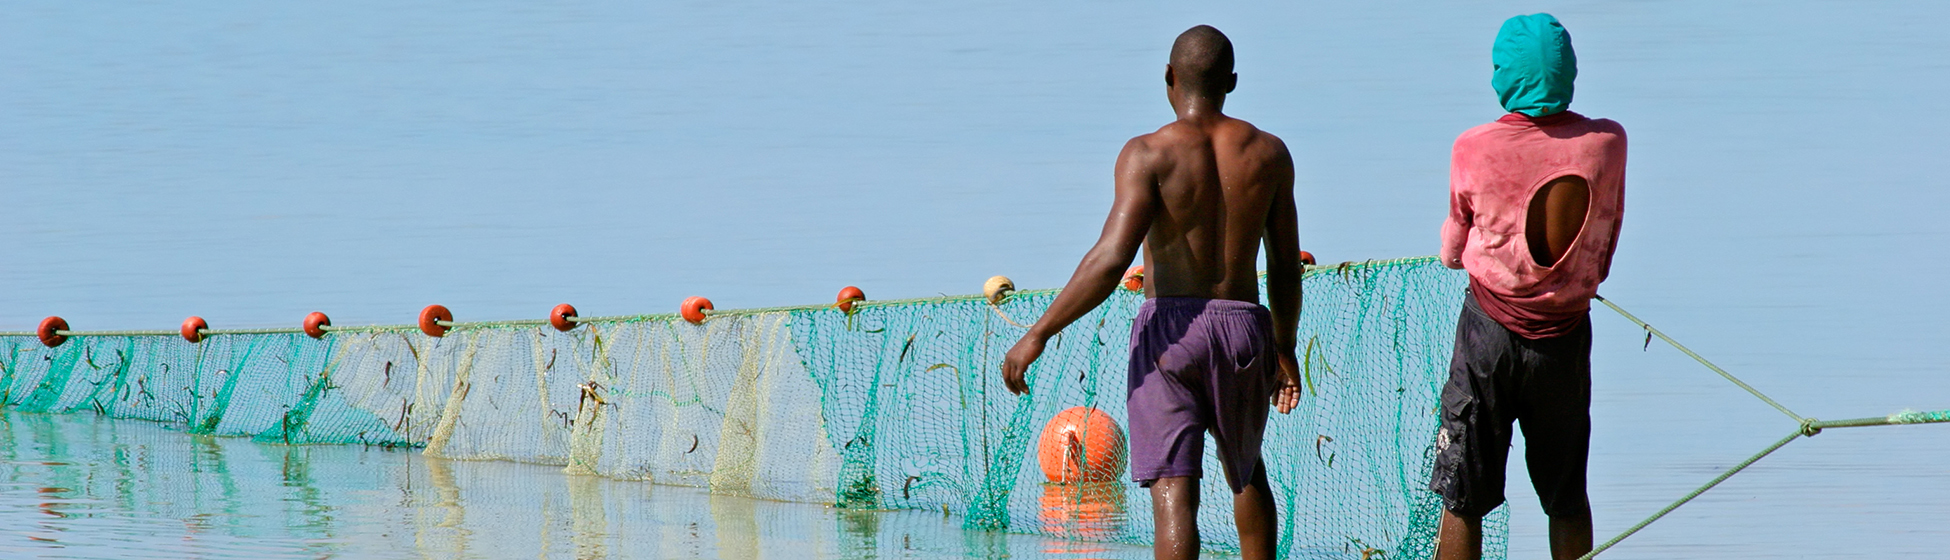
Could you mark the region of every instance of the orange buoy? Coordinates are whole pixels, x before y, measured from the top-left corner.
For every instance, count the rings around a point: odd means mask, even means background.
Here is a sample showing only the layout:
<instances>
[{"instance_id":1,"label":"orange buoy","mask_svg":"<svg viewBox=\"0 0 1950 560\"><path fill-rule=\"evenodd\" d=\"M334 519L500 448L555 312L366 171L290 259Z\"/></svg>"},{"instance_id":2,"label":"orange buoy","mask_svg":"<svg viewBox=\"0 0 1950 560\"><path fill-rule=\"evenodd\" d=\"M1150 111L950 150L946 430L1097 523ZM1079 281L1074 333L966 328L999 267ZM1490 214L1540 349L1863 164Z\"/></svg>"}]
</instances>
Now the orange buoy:
<instances>
[{"instance_id":1,"label":"orange buoy","mask_svg":"<svg viewBox=\"0 0 1950 560\"><path fill-rule=\"evenodd\" d=\"M442 321L452 322L453 317L450 311L442 305L435 304L425 307L419 317L418 326L423 333L432 337L443 337L451 328L438 323Z\"/></svg>"},{"instance_id":2,"label":"orange buoy","mask_svg":"<svg viewBox=\"0 0 1950 560\"><path fill-rule=\"evenodd\" d=\"M327 315L321 312L312 312L306 316L303 322L303 332L307 335L315 339L321 339L327 334L323 327L332 325Z\"/></svg>"},{"instance_id":3,"label":"orange buoy","mask_svg":"<svg viewBox=\"0 0 1950 560\"><path fill-rule=\"evenodd\" d=\"M1049 421L1039 438L1038 449L1039 464L1049 481L1054 483L1107 482L1114 480L1125 468L1125 436L1120 426L1105 413L1094 408L1078 406L1062 411Z\"/></svg>"},{"instance_id":4,"label":"orange buoy","mask_svg":"<svg viewBox=\"0 0 1950 560\"><path fill-rule=\"evenodd\" d=\"M560 331L566 332L572 330L577 326L577 322L570 320L578 316L577 311L571 304L563 303L554 307L548 317L550 325Z\"/></svg>"},{"instance_id":5,"label":"orange buoy","mask_svg":"<svg viewBox=\"0 0 1950 560\"><path fill-rule=\"evenodd\" d=\"M1128 290L1141 292L1144 288L1144 268L1141 264L1128 269L1123 278L1123 287Z\"/></svg>"},{"instance_id":6,"label":"orange buoy","mask_svg":"<svg viewBox=\"0 0 1950 560\"><path fill-rule=\"evenodd\" d=\"M37 330L37 337L47 348L58 347L66 341L68 337L58 333L69 329L68 323L59 316L51 316L44 319L40 324Z\"/></svg>"},{"instance_id":7,"label":"orange buoy","mask_svg":"<svg viewBox=\"0 0 1950 560\"><path fill-rule=\"evenodd\" d=\"M203 331L208 329L207 322L202 318L198 316L191 316L182 323L180 332L183 338L187 341L193 344L198 343L203 339Z\"/></svg>"},{"instance_id":8,"label":"orange buoy","mask_svg":"<svg viewBox=\"0 0 1950 560\"><path fill-rule=\"evenodd\" d=\"M1314 255L1307 251L1302 250L1300 253L1301 262L1306 265L1313 265L1317 264Z\"/></svg>"},{"instance_id":9,"label":"orange buoy","mask_svg":"<svg viewBox=\"0 0 1950 560\"><path fill-rule=\"evenodd\" d=\"M860 288L853 286L848 286L839 291L836 300L836 306L845 313L850 314L853 312L853 307L856 302L865 301L865 297L863 292Z\"/></svg>"},{"instance_id":10,"label":"orange buoy","mask_svg":"<svg viewBox=\"0 0 1950 560\"><path fill-rule=\"evenodd\" d=\"M699 296L693 296L686 299L680 307L680 314L685 320L694 324L700 324L706 317L706 311L714 310L714 306L709 299Z\"/></svg>"}]
</instances>

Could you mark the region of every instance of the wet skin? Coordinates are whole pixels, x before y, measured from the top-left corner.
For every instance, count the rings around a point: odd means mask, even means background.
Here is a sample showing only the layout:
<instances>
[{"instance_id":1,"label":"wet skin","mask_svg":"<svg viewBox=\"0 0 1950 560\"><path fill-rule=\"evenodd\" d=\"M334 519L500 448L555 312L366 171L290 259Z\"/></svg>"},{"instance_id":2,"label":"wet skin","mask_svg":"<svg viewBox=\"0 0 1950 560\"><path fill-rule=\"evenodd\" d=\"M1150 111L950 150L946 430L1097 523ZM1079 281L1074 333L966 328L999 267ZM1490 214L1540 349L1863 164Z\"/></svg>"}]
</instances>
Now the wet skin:
<instances>
[{"instance_id":1,"label":"wet skin","mask_svg":"<svg viewBox=\"0 0 1950 560\"><path fill-rule=\"evenodd\" d=\"M1048 310L1008 353L1003 366L1004 382L1013 393L1028 394L1026 370L1041 355L1048 339L1104 301L1117 286L1125 269L1143 247L1146 297L1194 297L1259 302L1256 261L1262 245L1267 251L1268 300L1273 322L1279 385L1272 402L1281 413L1288 413L1298 404L1299 388L1295 338L1301 302L1301 271L1291 156L1281 139L1221 113L1224 97L1236 83L1235 73L1215 95L1182 89L1172 67L1166 67L1167 95L1178 119L1152 133L1134 138L1124 146L1116 164L1114 202L1101 236ZM1157 531L1156 558L1195 558L1198 551L1196 520L1198 479L1178 477L1157 480L1152 487ZM1244 559L1272 558L1276 541L1273 502L1262 468L1234 501Z\"/></svg>"}]
</instances>

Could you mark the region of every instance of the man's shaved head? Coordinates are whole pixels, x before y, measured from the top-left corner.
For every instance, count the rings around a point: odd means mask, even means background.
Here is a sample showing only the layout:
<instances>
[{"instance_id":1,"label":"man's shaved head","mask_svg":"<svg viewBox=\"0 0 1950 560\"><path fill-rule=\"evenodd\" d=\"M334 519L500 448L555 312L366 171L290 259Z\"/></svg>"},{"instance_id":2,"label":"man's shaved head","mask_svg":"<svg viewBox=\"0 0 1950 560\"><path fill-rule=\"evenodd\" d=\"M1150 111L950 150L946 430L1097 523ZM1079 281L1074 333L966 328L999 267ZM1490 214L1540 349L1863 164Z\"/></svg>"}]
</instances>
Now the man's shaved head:
<instances>
[{"instance_id":1,"label":"man's shaved head","mask_svg":"<svg viewBox=\"0 0 1950 560\"><path fill-rule=\"evenodd\" d=\"M1205 96L1221 96L1229 92L1233 85L1234 52L1231 42L1222 32L1208 25L1198 25L1180 34L1173 45L1169 65L1173 69L1177 82L1176 86L1189 93Z\"/></svg>"}]
</instances>

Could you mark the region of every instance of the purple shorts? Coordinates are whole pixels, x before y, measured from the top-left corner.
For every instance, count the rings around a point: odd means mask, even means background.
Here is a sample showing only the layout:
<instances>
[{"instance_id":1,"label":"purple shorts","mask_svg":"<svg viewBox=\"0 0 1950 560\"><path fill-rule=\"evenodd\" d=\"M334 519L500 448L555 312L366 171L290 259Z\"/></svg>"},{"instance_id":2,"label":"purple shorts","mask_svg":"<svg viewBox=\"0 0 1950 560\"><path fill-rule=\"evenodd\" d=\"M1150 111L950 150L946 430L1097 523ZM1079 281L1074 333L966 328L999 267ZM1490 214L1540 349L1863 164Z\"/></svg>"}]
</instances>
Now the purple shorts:
<instances>
[{"instance_id":1,"label":"purple shorts","mask_svg":"<svg viewBox=\"0 0 1950 560\"><path fill-rule=\"evenodd\" d=\"M1211 431L1230 485L1236 495L1257 473L1270 398L1277 385L1270 312L1258 304L1230 300L1191 298L1157 298L1146 301L1139 310L1132 331L1128 399L1132 479L1147 487L1157 479L1169 477L1200 477L1205 431Z\"/></svg>"}]
</instances>

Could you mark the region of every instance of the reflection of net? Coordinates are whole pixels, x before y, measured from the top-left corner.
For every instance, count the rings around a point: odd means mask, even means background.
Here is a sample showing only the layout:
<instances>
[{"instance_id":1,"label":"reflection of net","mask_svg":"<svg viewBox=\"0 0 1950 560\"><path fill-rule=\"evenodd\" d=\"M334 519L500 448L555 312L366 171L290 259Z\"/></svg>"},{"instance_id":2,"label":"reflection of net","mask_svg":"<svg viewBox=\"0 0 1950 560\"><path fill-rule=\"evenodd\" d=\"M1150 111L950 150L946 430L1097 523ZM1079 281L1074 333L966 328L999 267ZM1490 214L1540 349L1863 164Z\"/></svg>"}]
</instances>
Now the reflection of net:
<instances>
[{"instance_id":1,"label":"reflection of net","mask_svg":"<svg viewBox=\"0 0 1950 560\"><path fill-rule=\"evenodd\" d=\"M696 326L667 315L585 325L568 333L532 326L468 326L436 339L402 329L331 333L322 341L299 335L221 335L196 345L166 337L81 337L49 350L32 337L0 337L0 389L7 404L22 411L79 411L186 424L192 432L247 436L269 443L355 443L424 447L431 456L565 465L568 472L709 488L718 492L864 508L915 508L956 513L968 528L1048 533L1082 539L1145 543L1151 532L1148 492L1131 484L1063 486L1045 485L1033 454L1035 436L1050 417L1073 405L1097 407L1122 423L1129 328L1142 297L1122 291L1052 342L1031 373L1032 397L1011 396L999 383L998 364L1025 324L1049 305L1054 292L1020 292L995 308L979 297L865 304L850 316L832 308L720 314ZM1438 390L1446 372L1463 279L1428 258L1310 269L1300 338L1308 390L1299 410L1270 422L1266 456L1281 515L1281 547L1290 558L1359 557L1371 549L1394 559L1430 557L1439 504L1427 490ZM1228 492L1209 445L1200 523L1210 548L1235 548ZM1501 556L1504 516L1493 516L1487 549Z\"/></svg>"}]
</instances>

